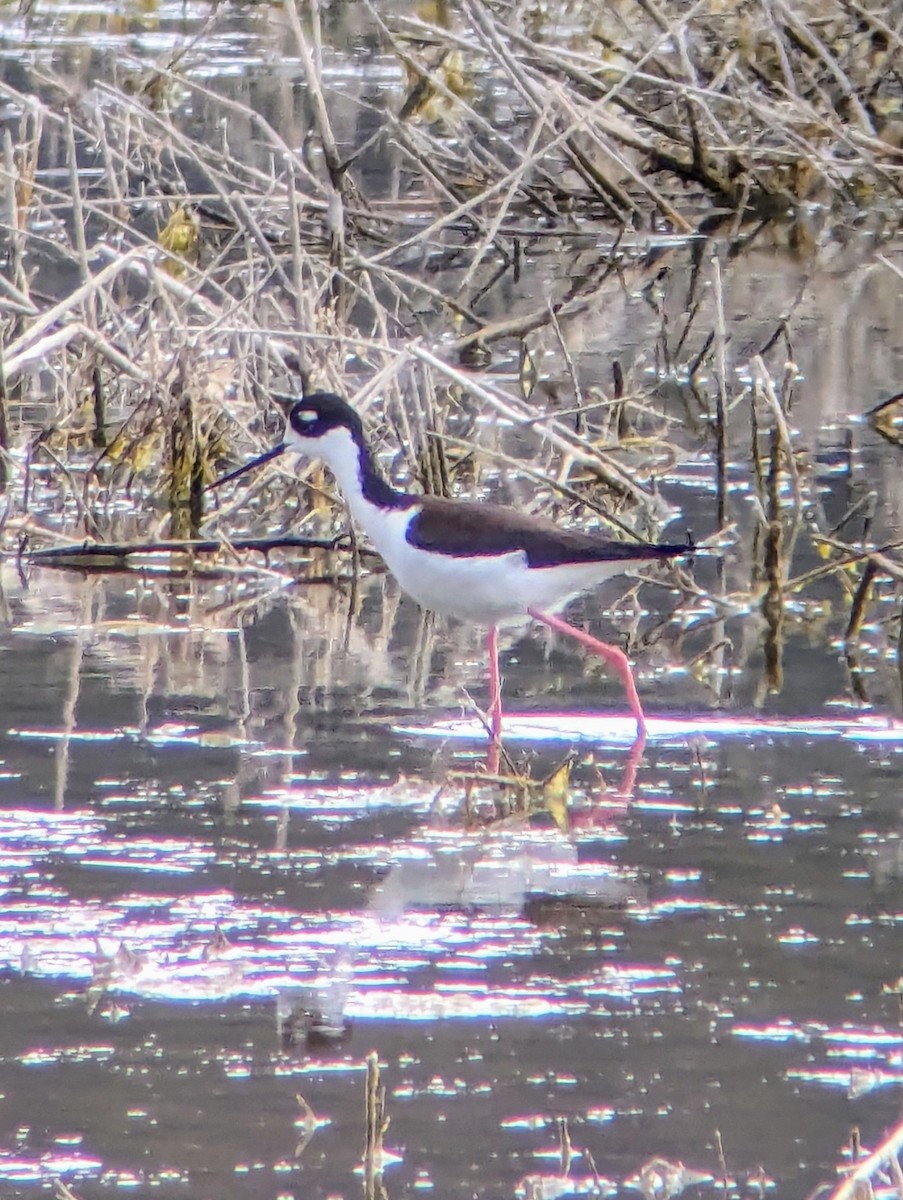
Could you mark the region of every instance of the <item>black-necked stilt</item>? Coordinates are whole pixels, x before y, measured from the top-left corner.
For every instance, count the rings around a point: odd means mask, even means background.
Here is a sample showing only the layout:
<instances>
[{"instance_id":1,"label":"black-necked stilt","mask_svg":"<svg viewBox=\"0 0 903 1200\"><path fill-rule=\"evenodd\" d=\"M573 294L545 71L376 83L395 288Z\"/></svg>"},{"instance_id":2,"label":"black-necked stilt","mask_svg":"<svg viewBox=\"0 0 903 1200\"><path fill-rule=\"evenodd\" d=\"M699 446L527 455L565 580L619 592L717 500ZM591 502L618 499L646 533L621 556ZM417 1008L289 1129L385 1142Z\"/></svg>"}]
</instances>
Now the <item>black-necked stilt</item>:
<instances>
[{"instance_id":1,"label":"black-necked stilt","mask_svg":"<svg viewBox=\"0 0 903 1200\"><path fill-rule=\"evenodd\" d=\"M570 598L644 561L667 559L691 552L691 545L620 542L557 526L554 522L498 505L415 495L394 488L379 474L359 416L347 402L331 393L316 393L297 401L290 412L284 442L217 481L216 488L288 450L321 459L335 476L355 521L370 539L403 589L423 606L437 612L487 626L490 679L490 730L494 751L491 761L497 764L502 715L497 633L499 626L521 624L532 618L580 642L614 668L623 682L641 738L645 731L645 718L628 659L624 652L574 627L555 614Z\"/></svg>"}]
</instances>

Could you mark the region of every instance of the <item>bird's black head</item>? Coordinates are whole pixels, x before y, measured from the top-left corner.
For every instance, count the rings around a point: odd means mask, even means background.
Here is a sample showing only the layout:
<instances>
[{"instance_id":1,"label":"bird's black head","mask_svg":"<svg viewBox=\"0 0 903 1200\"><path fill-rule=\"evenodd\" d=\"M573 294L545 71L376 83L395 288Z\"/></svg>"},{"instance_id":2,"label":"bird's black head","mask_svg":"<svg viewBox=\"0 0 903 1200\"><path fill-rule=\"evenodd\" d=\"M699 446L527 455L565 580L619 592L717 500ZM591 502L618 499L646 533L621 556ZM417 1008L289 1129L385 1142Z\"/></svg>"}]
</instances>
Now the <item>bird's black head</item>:
<instances>
[{"instance_id":1,"label":"bird's black head","mask_svg":"<svg viewBox=\"0 0 903 1200\"><path fill-rule=\"evenodd\" d=\"M298 401L291 410L286 431L285 441L287 448L311 452L313 443L335 430L347 430L358 444L362 441L363 431L361 419L354 409L342 398L332 393L314 393Z\"/></svg>"},{"instance_id":2,"label":"bird's black head","mask_svg":"<svg viewBox=\"0 0 903 1200\"><path fill-rule=\"evenodd\" d=\"M356 463L365 446L362 421L358 414L345 400L333 393L315 393L295 402L289 413L284 440L273 448L209 485L210 489L215 489L289 450L324 459L331 466L351 455Z\"/></svg>"}]
</instances>

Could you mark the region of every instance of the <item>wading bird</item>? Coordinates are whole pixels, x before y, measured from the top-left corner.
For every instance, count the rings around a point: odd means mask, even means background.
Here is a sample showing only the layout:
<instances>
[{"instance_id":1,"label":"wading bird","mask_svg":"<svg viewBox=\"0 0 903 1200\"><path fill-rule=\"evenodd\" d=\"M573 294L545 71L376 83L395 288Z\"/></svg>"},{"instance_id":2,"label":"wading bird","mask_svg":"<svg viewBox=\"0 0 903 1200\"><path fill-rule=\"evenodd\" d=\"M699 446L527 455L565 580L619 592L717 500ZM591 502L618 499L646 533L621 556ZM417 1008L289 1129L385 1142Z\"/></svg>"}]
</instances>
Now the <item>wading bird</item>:
<instances>
[{"instance_id":1,"label":"wading bird","mask_svg":"<svg viewBox=\"0 0 903 1200\"><path fill-rule=\"evenodd\" d=\"M335 477L355 522L367 535L402 588L425 608L487 627L490 685L490 771L497 771L502 717L498 648L498 627L525 623L532 618L577 641L604 659L621 677L641 740L645 733L645 718L628 658L623 651L572 626L556 614L569 599L643 562L690 554L693 545L617 541L559 526L548 520L498 505L417 495L393 487L380 475L358 414L345 400L332 393L315 393L296 401L290 413L283 442L215 482L217 488L289 450L324 461Z\"/></svg>"}]
</instances>

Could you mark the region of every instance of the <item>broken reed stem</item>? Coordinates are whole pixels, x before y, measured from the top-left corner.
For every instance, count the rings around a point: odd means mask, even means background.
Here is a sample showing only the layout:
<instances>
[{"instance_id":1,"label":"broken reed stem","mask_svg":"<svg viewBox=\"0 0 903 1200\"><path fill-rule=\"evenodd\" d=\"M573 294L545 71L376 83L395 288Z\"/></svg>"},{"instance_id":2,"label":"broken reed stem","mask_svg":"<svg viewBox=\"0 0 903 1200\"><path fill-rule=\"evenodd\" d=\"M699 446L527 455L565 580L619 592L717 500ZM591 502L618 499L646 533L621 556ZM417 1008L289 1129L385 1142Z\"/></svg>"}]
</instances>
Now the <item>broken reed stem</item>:
<instances>
[{"instance_id":1,"label":"broken reed stem","mask_svg":"<svg viewBox=\"0 0 903 1200\"><path fill-rule=\"evenodd\" d=\"M715 369L716 381L715 404L715 443L717 506L718 529L724 529L728 520L727 485L727 364L726 350L727 336L722 277L720 262L717 255L712 257L713 289L715 316Z\"/></svg>"},{"instance_id":2,"label":"broken reed stem","mask_svg":"<svg viewBox=\"0 0 903 1200\"><path fill-rule=\"evenodd\" d=\"M309 7L313 41L313 51L308 44L296 4L291 1L286 8L301 62L328 178L326 218L326 232L329 249L328 260L332 270L327 291L337 309L341 306L346 288L344 269L346 255L345 234L346 219L345 202L348 179L339 154L322 85L322 44L319 0L313 0Z\"/></svg>"},{"instance_id":3,"label":"broken reed stem","mask_svg":"<svg viewBox=\"0 0 903 1200\"><path fill-rule=\"evenodd\" d=\"M92 439L93 445L98 449L103 450L108 446L107 427L108 420L107 415L106 396L101 362L98 357L94 362L92 370L92 381L94 424Z\"/></svg>"},{"instance_id":4,"label":"broken reed stem","mask_svg":"<svg viewBox=\"0 0 903 1200\"><path fill-rule=\"evenodd\" d=\"M294 1149L294 1157L296 1161L300 1159L313 1138L317 1127L316 1116L308 1103L301 1094L296 1094L296 1101L299 1107L302 1121L302 1136Z\"/></svg>"},{"instance_id":5,"label":"broken reed stem","mask_svg":"<svg viewBox=\"0 0 903 1200\"><path fill-rule=\"evenodd\" d=\"M790 535L788 541L792 550L801 524L804 500L802 486L794 453L792 438L785 415L777 396L772 379L761 356L757 355L753 359L753 366L756 373L756 397L761 397L770 411L777 431L780 448L785 468L790 479L794 502Z\"/></svg>"},{"instance_id":6,"label":"broken reed stem","mask_svg":"<svg viewBox=\"0 0 903 1200\"><path fill-rule=\"evenodd\" d=\"M364 1159L365 1179L371 1192L375 1181L382 1174L383 1146L383 1138L390 1122L385 1111L385 1089L381 1082L378 1053L372 1051L367 1057L367 1073L365 1097L365 1144Z\"/></svg>"},{"instance_id":7,"label":"broken reed stem","mask_svg":"<svg viewBox=\"0 0 903 1200\"><path fill-rule=\"evenodd\" d=\"M717 1156L721 1175L723 1190L726 1197L729 1193L729 1176L724 1149L721 1130L716 1128L714 1132L714 1137Z\"/></svg>"},{"instance_id":8,"label":"broken reed stem","mask_svg":"<svg viewBox=\"0 0 903 1200\"><path fill-rule=\"evenodd\" d=\"M572 1163L573 1151L569 1130L567 1117L558 1117L560 1174L563 1179L568 1177Z\"/></svg>"},{"instance_id":9,"label":"broken reed stem","mask_svg":"<svg viewBox=\"0 0 903 1200\"><path fill-rule=\"evenodd\" d=\"M6 382L2 328L0 328L0 493L5 491L9 481L9 436L8 401Z\"/></svg>"},{"instance_id":10,"label":"broken reed stem","mask_svg":"<svg viewBox=\"0 0 903 1200\"><path fill-rule=\"evenodd\" d=\"M845 642L849 643L857 637L862 626L870 595L873 581L879 572L879 567L874 558L869 558L853 598L850 615L845 634Z\"/></svg>"},{"instance_id":11,"label":"broken reed stem","mask_svg":"<svg viewBox=\"0 0 903 1200\"><path fill-rule=\"evenodd\" d=\"M759 437L760 433L755 390L749 392L750 436L750 445L751 459L756 487L756 495L761 506L763 514L766 510L765 495L765 481L762 466L762 458L759 445Z\"/></svg>"},{"instance_id":12,"label":"broken reed stem","mask_svg":"<svg viewBox=\"0 0 903 1200\"><path fill-rule=\"evenodd\" d=\"M203 518L204 474L205 448L199 435L197 405L193 392L193 387L181 371L173 387L182 394L176 396L176 411L170 430L170 470L169 507L172 538L179 540L197 538Z\"/></svg>"},{"instance_id":13,"label":"broken reed stem","mask_svg":"<svg viewBox=\"0 0 903 1200\"><path fill-rule=\"evenodd\" d=\"M903 566L886 556L891 552L903 550L903 540L896 540L876 548L855 549L848 544L823 535L818 539L822 544L840 552L842 557L806 572L788 581L787 591L797 591L820 579L868 559L874 558L880 568L894 579L903 581Z\"/></svg>"},{"instance_id":14,"label":"broken reed stem","mask_svg":"<svg viewBox=\"0 0 903 1200\"><path fill-rule=\"evenodd\" d=\"M781 490L781 472L782 446L780 434L775 424L771 429L769 441L769 466L766 483L766 516L769 523L779 523L782 515Z\"/></svg>"},{"instance_id":15,"label":"broken reed stem","mask_svg":"<svg viewBox=\"0 0 903 1200\"><path fill-rule=\"evenodd\" d=\"M127 543L88 542L47 548L26 552L25 556L29 562L44 566L55 567L77 566L82 569L95 563L125 564L129 558L160 554L183 555L213 554L225 551L236 553L254 552L266 555L275 550L291 549L295 550L351 553L357 556L376 556L376 552L368 549L356 549L352 540L342 534L330 539L311 538L291 535L267 538L242 538L230 540L198 539L168 540Z\"/></svg>"},{"instance_id":16,"label":"broken reed stem","mask_svg":"<svg viewBox=\"0 0 903 1200\"><path fill-rule=\"evenodd\" d=\"M784 617L783 594L783 571L782 550L783 528L780 520L772 520L767 527L765 542L764 565L767 587L766 595L763 599L762 608L767 627L764 641L765 679L770 692L780 693L783 683L783 623Z\"/></svg>"}]
</instances>

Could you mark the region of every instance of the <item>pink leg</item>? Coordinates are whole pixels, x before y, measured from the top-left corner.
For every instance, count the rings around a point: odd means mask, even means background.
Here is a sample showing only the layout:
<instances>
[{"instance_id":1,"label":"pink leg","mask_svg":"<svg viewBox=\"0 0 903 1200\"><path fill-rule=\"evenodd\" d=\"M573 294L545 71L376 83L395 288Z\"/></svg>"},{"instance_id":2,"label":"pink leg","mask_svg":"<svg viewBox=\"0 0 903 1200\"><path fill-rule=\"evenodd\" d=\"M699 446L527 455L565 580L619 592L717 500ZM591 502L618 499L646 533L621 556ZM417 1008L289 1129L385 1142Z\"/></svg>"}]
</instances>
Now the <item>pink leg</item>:
<instances>
[{"instance_id":1,"label":"pink leg","mask_svg":"<svg viewBox=\"0 0 903 1200\"><path fill-rule=\"evenodd\" d=\"M637 773L644 752L646 737L644 726L641 732L638 728L638 734L630 749L618 790L616 795L624 804L628 804L633 797Z\"/></svg>"},{"instance_id":2,"label":"pink leg","mask_svg":"<svg viewBox=\"0 0 903 1200\"><path fill-rule=\"evenodd\" d=\"M531 617L547 625L554 630L576 640L601 657L619 674L625 688L632 713L636 720L638 737L645 737L646 731L645 717L634 679L630 663L623 651L612 645L603 642L576 628L560 618L532 608L527 611Z\"/></svg>"},{"instance_id":3,"label":"pink leg","mask_svg":"<svg viewBox=\"0 0 903 1200\"><path fill-rule=\"evenodd\" d=\"M489 687L490 748L487 758L487 773L493 775L498 774L500 762L502 708L501 699L501 681L498 656L498 634L496 626L490 626L488 631Z\"/></svg>"}]
</instances>

